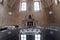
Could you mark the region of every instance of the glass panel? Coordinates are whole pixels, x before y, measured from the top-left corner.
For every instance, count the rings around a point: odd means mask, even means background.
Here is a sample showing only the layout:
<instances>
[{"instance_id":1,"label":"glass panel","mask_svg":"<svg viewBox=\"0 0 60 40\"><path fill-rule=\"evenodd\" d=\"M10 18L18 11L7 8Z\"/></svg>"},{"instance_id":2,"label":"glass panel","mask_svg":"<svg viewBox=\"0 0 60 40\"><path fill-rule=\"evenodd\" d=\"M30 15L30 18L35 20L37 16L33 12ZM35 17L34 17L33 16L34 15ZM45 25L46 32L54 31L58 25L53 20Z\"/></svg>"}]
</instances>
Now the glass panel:
<instances>
[{"instance_id":1,"label":"glass panel","mask_svg":"<svg viewBox=\"0 0 60 40\"><path fill-rule=\"evenodd\" d=\"M26 11L26 2L22 2L21 5L21 9L22 11Z\"/></svg>"},{"instance_id":2,"label":"glass panel","mask_svg":"<svg viewBox=\"0 0 60 40\"><path fill-rule=\"evenodd\" d=\"M34 2L34 10L39 10L39 2Z\"/></svg>"}]
</instances>

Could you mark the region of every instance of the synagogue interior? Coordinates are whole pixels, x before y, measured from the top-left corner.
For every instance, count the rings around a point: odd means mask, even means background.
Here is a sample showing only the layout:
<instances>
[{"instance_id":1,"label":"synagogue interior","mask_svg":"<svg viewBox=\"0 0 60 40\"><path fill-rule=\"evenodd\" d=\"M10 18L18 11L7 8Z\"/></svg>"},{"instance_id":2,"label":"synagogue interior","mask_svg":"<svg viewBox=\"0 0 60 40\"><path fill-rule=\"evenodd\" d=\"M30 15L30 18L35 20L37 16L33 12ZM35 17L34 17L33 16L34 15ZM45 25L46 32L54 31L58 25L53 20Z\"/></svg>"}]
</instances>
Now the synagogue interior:
<instances>
[{"instance_id":1,"label":"synagogue interior","mask_svg":"<svg viewBox=\"0 0 60 40\"><path fill-rule=\"evenodd\" d=\"M60 40L60 0L0 0L0 40Z\"/></svg>"}]
</instances>

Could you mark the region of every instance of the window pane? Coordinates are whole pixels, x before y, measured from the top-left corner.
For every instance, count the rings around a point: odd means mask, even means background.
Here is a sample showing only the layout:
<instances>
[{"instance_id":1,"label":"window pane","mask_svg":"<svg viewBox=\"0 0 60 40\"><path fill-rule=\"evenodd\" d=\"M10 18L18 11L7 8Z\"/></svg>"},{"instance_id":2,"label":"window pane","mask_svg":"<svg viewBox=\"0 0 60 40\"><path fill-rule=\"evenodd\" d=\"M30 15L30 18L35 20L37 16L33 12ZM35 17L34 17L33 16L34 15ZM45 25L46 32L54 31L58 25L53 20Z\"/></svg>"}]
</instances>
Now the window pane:
<instances>
[{"instance_id":1,"label":"window pane","mask_svg":"<svg viewBox=\"0 0 60 40\"><path fill-rule=\"evenodd\" d=\"M34 2L34 10L39 10L39 2Z\"/></svg>"},{"instance_id":2,"label":"window pane","mask_svg":"<svg viewBox=\"0 0 60 40\"><path fill-rule=\"evenodd\" d=\"M26 11L26 2L22 2L21 5L21 9L22 11Z\"/></svg>"}]
</instances>

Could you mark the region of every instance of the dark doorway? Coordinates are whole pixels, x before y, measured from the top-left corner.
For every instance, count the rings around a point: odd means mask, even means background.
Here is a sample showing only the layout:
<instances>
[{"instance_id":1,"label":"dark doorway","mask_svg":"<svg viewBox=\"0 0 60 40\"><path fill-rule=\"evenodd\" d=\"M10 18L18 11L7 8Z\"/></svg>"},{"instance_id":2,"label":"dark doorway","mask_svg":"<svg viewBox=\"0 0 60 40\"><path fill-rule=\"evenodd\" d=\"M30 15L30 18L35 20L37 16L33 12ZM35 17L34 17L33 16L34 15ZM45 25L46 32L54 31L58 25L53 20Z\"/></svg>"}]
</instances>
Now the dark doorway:
<instances>
[{"instance_id":1,"label":"dark doorway","mask_svg":"<svg viewBox=\"0 0 60 40\"><path fill-rule=\"evenodd\" d=\"M35 36L33 35L27 35L27 40L35 40Z\"/></svg>"},{"instance_id":2,"label":"dark doorway","mask_svg":"<svg viewBox=\"0 0 60 40\"><path fill-rule=\"evenodd\" d=\"M33 26L33 22L32 21L28 21L30 22L27 22L27 26Z\"/></svg>"}]
</instances>

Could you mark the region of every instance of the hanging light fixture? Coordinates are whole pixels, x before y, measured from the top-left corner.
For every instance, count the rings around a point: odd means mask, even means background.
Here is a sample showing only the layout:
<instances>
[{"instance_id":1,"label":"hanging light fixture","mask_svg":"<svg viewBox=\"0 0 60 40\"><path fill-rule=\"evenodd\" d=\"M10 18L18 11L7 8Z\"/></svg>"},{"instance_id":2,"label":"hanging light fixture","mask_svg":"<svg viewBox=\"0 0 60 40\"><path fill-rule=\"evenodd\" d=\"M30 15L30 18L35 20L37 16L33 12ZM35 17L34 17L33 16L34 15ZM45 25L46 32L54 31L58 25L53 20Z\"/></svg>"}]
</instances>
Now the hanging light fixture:
<instances>
[{"instance_id":1,"label":"hanging light fixture","mask_svg":"<svg viewBox=\"0 0 60 40\"><path fill-rule=\"evenodd\" d=\"M49 10L49 14L52 14L54 12L50 11Z\"/></svg>"},{"instance_id":2,"label":"hanging light fixture","mask_svg":"<svg viewBox=\"0 0 60 40\"><path fill-rule=\"evenodd\" d=\"M12 12L7 13L10 15L12 15Z\"/></svg>"}]
</instances>

